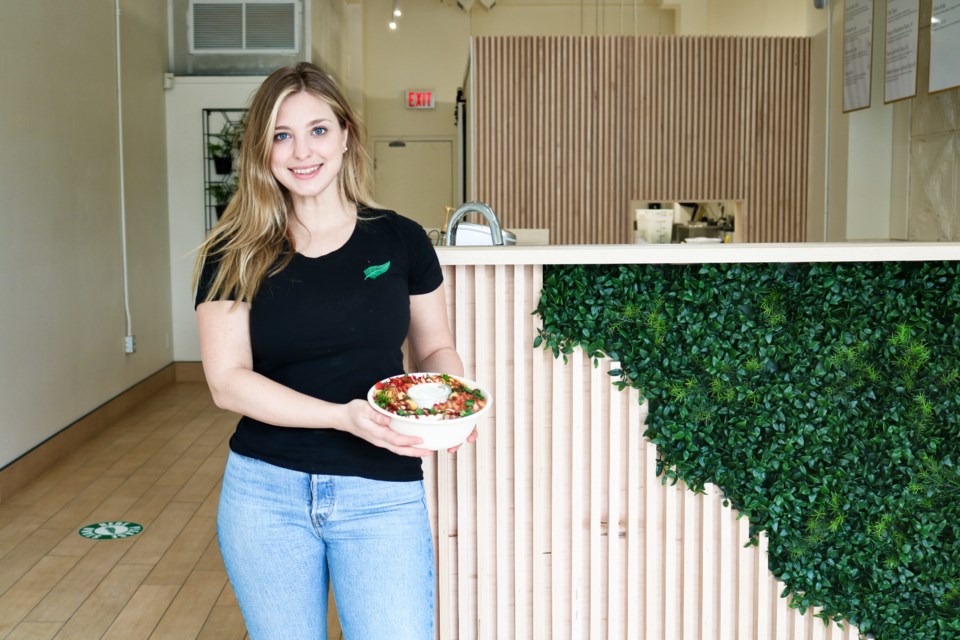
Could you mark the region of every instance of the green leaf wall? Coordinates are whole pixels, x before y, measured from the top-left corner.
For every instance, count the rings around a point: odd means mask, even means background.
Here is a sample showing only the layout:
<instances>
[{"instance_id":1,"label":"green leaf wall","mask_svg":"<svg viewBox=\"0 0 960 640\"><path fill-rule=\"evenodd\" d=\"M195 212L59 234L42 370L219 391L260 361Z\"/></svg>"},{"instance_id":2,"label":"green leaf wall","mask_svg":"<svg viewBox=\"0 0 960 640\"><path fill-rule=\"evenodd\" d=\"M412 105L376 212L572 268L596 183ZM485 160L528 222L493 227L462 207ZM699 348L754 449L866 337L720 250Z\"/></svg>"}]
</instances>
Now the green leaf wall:
<instances>
[{"instance_id":1,"label":"green leaf wall","mask_svg":"<svg viewBox=\"0 0 960 640\"><path fill-rule=\"evenodd\" d=\"M752 535L765 530L769 540L769 570L784 582L796 608L822 607L822 616L848 621L881 640L960 639L960 331L960 264L949 262L886 263L546 266L538 313L543 323L535 343L561 357L578 345L592 356L606 355L623 365L613 373L616 386L635 386L650 403L645 435L659 448L663 481L682 480L695 492L712 482L750 522Z\"/></svg>"}]
</instances>

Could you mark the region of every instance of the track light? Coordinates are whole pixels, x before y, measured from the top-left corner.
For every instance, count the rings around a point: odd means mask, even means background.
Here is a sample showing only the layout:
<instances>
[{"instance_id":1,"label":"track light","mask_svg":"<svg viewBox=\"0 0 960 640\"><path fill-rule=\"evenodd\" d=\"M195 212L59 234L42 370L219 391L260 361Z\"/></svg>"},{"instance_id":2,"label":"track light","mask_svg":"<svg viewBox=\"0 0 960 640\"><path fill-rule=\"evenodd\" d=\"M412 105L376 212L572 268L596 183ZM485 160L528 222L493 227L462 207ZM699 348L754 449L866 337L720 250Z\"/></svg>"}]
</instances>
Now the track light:
<instances>
[{"instance_id":1,"label":"track light","mask_svg":"<svg viewBox=\"0 0 960 640\"><path fill-rule=\"evenodd\" d=\"M399 0L393 0L392 10L391 14L391 18L389 24L389 28L392 30L396 30L398 25L397 21L399 17L401 17L402 13L399 7Z\"/></svg>"}]
</instances>

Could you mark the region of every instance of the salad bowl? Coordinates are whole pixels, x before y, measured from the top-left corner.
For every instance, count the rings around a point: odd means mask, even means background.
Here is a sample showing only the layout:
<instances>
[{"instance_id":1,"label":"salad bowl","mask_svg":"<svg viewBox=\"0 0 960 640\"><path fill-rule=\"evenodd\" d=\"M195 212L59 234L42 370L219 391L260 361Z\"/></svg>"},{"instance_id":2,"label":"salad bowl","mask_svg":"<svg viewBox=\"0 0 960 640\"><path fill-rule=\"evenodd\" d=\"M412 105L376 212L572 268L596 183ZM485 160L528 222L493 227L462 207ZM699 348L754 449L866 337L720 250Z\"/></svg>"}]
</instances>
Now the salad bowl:
<instances>
[{"instance_id":1,"label":"salad bowl","mask_svg":"<svg viewBox=\"0 0 960 640\"><path fill-rule=\"evenodd\" d=\"M444 450L462 444L474 429L479 420L489 412L492 405L492 397L474 381L461 377L438 373L405 373L380 380L369 389L367 399L373 408L391 419L390 428L402 434L419 437L424 441L415 447L432 450Z\"/></svg>"}]
</instances>

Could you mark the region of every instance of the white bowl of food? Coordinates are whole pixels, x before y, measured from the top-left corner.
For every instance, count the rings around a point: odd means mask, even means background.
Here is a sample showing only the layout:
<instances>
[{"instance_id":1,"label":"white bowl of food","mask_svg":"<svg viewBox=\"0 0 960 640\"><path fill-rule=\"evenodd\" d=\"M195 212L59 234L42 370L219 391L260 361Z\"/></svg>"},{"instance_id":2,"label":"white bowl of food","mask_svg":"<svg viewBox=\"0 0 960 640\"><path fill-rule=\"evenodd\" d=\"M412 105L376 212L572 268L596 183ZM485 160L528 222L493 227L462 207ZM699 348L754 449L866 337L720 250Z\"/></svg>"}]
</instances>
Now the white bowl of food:
<instances>
[{"instance_id":1,"label":"white bowl of food","mask_svg":"<svg viewBox=\"0 0 960 640\"><path fill-rule=\"evenodd\" d=\"M474 429L479 419L488 413L492 405L492 397L475 382L465 378L439 373L407 373L385 378L371 387L367 395L368 402L377 411L391 418L390 428L402 434L419 437L424 441L415 447L432 450L444 450L462 444Z\"/></svg>"}]
</instances>

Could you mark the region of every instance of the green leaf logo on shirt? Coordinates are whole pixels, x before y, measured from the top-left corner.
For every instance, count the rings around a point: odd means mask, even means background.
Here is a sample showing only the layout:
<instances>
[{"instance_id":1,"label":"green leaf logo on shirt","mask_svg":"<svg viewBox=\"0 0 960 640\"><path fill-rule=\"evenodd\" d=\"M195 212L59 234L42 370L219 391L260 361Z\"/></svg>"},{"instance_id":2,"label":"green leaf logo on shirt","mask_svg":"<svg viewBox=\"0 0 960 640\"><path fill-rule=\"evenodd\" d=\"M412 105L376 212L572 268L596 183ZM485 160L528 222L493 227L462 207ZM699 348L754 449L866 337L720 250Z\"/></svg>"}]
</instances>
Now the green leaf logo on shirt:
<instances>
[{"instance_id":1,"label":"green leaf logo on shirt","mask_svg":"<svg viewBox=\"0 0 960 640\"><path fill-rule=\"evenodd\" d=\"M375 279L388 271L391 265L391 261L387 261L385 264L370 266L364 270L365 279Z\"/></svg>"}]
</instances>

